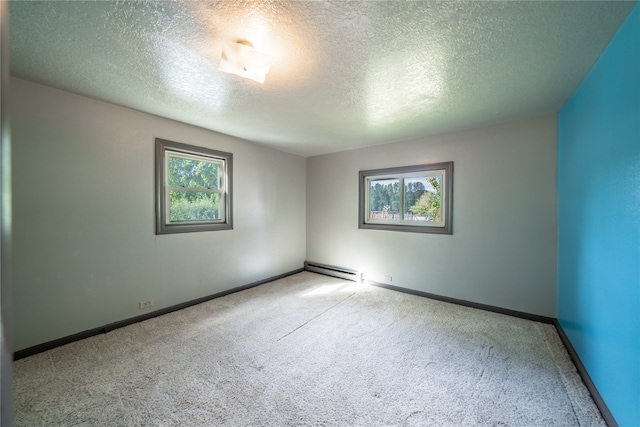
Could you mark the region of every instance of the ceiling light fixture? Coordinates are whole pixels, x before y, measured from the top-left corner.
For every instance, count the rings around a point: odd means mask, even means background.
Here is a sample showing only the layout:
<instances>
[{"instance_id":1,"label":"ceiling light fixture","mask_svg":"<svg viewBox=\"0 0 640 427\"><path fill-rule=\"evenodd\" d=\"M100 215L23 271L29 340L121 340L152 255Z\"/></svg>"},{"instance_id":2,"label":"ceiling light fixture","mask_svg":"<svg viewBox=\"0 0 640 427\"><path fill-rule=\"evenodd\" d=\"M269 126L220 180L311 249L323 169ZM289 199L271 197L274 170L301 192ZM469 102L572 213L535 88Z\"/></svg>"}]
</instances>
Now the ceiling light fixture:
<instances>
[{"instance_id":1,"label":"ceiling light fixture","mask_svg":"<svg viewBox=\"0 0 640 427\"><path fill-rule=\"evenodd\" d=\"M260 83L264 83L266 74L268 73L271 65L275 59L273 56L257 51L250 42L244 40L240 40L232 43L225 43L222 48L221 61L218 70L254 80Z\"/></svg>"}]
</instances>

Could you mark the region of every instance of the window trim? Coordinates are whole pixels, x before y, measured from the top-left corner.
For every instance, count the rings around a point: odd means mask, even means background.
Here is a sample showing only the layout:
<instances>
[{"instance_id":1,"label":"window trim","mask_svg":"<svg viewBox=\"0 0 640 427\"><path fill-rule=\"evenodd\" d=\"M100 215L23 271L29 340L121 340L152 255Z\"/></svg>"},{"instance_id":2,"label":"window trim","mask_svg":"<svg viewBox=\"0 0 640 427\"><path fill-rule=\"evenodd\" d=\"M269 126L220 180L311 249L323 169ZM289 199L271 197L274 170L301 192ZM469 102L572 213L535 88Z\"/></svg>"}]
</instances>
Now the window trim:
<instances>
[{"instance_id":1,"label":"window trim","mask_svg":"<svg viewBox=\"0 0 640 427\"><path fill-rule=\"evenodd\" d=\"M447 162L369 170L359 171L359 204L358 213L359 217L358 224L358 229L367 229L393 231L441 234L453 234L452 224L453 216L453 161ZM438 171L443 170L442 197L443 217L444 225L411 225L407 222L403 223L388 223L367 221L369 189L367 183L368 179L400 178L402 183L405 178L424 172ZM404 187L400 189L401 201L404 194Z\"/></svg>"},{"instance_id":2,"label":"window trim","mask_svg":"<svg viewBox=\"0 0 640 427\"><path fill-rule=\"evenodd\" d=\"M155 213L156 235L179 233L208 231L227 230L233 229L232 214L232 187L233 165L233 154L212 149L156 138L155 143ZM168 158L167 151L188 156L194 156L198 158L206 158L222 162L224 167L221 189L213 191L220 193L223 206L224 219L211 221L196 221L185 223L167 223L168 214L167 193L171 188L166 183L166 174Z\"/></svg>"}]
</instances>

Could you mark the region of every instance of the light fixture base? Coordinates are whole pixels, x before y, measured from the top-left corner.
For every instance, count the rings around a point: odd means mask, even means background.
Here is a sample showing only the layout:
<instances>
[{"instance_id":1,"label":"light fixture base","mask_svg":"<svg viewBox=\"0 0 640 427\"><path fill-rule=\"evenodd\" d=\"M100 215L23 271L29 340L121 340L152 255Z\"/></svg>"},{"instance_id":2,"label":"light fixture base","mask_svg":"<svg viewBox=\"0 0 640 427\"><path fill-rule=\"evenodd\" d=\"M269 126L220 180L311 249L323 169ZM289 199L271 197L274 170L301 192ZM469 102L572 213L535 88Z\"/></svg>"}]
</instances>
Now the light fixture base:
<instances>
[{"instance_id":1,"label":"light fixture base","mask_svg":"<svg viewBox=\"0 0 640 427\"><path fill-rule=\"evenodd\" d=\"M271 65L276 59L272 56L255 50L253 44L246 40L238 40L235 42L225 43L222 48L221 61L218 70L254 80L260 83L264 83L266 75L269 71Z\"/></svg>"}]
</instances>

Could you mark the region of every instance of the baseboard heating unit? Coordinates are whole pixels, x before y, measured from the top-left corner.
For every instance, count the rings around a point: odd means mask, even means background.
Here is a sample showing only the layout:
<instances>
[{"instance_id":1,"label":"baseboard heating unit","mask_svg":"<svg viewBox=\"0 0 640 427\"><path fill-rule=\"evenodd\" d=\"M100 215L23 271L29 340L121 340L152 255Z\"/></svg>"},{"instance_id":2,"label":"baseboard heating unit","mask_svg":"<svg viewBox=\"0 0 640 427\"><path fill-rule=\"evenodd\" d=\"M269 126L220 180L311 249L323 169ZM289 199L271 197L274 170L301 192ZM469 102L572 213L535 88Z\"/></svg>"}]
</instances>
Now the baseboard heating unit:
<instances>
[{"instance_id":1,"label":"baseboard heating unit","mask_svg":"<svg viewBox=\"0 0 640 427\"><path fill-rule=\"evenodd\" d=\"M347 280L354 281L360 283L362 280L362 273L354 270L347 269L340 267L332 266L316 263L305 261L304 265L304 269L308 271L322 274Z\"/></svg>"}]
</instances>

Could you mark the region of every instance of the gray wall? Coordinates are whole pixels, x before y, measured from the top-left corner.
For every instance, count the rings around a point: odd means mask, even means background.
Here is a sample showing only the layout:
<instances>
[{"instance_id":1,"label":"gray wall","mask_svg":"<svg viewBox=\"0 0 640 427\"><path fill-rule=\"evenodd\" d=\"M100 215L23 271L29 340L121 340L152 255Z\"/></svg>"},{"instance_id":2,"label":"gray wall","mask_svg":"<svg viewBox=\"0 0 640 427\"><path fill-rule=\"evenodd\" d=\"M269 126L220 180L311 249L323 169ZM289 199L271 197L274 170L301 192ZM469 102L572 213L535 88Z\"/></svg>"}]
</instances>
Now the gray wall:
<instances>
[{"instance_id":1,"label":"gray wall","mask_svg":"<svg viewBox=\"0 0 640 427\"><path fill-rule=\"evenodd\" d=\"M246 141L12 78L12 105L14 236L13 329L16 350L145 313L138 308L138 302L152 299L157 309L215 293L300 268L305 258L305 158L264 148ZM155 136L234 153L234 230L158 236L154 235L154 140Z\"/></svg>"},{"instance_id":2,"label":"gray wall","mask_svg":"<svg viewBox=\"0 0 640 427\"><path fill-rule=\"evenodd\" d=\"M557 121L555 115L516 123L308 158L307 163L307 260L356 269L372 280L389 283L383 276L391 276L393 285L555 318L556 292L556 163ZM358 229L358 171L362 170L440 162L453 160L454 166L453 235L440 235Z\"/></svg>"}]
</instances>

